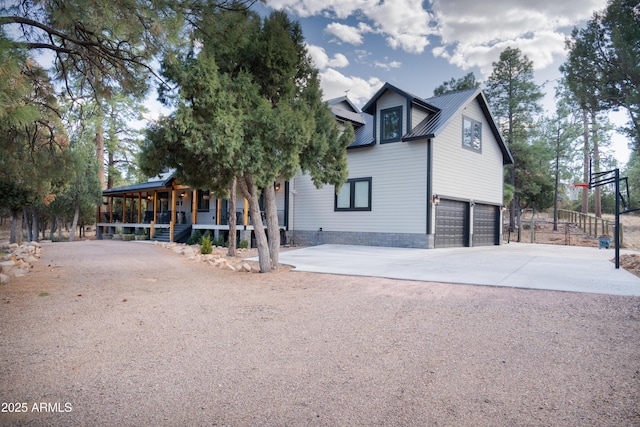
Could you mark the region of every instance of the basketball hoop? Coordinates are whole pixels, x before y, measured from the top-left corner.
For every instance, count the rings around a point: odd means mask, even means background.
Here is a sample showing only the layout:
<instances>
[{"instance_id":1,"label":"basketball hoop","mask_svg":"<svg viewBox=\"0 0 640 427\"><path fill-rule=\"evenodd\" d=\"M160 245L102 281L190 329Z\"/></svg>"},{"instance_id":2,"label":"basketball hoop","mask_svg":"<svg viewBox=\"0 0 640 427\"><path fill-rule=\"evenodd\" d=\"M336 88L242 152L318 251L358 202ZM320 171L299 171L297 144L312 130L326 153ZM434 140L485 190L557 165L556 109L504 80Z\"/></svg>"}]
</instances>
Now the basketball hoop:
<instances>
[{"instance_id":1,"label":"basketball hoop","mask_svg":"<svg viewBox=\"0 0 640 427\"><path fill-rule=\"evenodd\" d=\"M572 184L567 184L574 187L587 188L587 189L589 188L589 184L583 183L576 183Z\"/></svg>"}]
</instances>

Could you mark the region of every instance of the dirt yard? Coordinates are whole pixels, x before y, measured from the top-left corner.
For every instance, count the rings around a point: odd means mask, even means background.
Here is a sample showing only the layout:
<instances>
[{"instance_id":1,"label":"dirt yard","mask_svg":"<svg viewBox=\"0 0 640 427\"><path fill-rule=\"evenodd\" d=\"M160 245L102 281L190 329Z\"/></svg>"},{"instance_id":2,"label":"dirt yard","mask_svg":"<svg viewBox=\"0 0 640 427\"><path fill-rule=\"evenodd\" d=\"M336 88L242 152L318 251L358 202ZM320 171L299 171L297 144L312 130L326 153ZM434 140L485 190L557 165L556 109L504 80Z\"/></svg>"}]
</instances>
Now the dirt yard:
<instances>
[{"instance_id":1,"label":"dirt yard","mask_svg":"<svg viewBox=\"0 0 640 427\"><path fill-rule=\"evenodd\" d=\"M640 298L388 280L282 271L266 274L232 272L192 261L167 249L141 242L85 241L44 244L44 255L30 274L0 287L0 404L0 425L50 426L55 425L225 425L298 426L370 425L621 426L640 425L640 346Z\"/></svg>"}]
</instances>

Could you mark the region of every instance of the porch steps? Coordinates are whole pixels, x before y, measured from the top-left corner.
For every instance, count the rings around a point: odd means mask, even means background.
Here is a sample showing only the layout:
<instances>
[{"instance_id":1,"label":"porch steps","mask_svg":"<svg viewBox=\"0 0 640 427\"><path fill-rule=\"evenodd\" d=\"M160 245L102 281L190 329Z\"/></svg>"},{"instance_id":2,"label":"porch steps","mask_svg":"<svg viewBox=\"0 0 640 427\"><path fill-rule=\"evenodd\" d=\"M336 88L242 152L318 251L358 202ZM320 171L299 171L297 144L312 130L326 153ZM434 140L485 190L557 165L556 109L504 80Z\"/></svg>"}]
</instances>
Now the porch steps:
<instances>
[{"instance_id":1,"label":"porch steps","mask_svg":"<svg viewBox=\"0 0 640 427\"><path fill-rule=\"evenodd\" d=\"M174 227L174 241L179 243L183 243L187 241L191 234L191 225L187 224L176 224ZM161 229L154 235L153 241L166 242L170 242L170 230L167 228Z\"/></svg>"}]
</instances>

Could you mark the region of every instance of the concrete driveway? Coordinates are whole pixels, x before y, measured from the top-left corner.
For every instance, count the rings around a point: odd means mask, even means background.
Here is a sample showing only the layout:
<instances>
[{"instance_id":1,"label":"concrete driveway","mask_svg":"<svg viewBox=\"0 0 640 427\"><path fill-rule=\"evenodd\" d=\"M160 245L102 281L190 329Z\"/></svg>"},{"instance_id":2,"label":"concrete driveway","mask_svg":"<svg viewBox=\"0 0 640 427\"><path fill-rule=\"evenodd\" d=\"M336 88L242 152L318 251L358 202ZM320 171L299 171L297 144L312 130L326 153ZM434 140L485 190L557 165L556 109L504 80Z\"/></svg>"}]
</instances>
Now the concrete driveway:
<instances>
[{"instance_id":1,"label":"concrete driveway","mask_svg":"<svg viewBox=\"0 0 640 427\"><path fill-rule=\"evenodd\" d=\"M580 247L534 244L511 243L498 246L467 248L452 248L431 250L341 245L322 245L284 252L280 252L280 263L294 266L296 271L301 271L435 282L524 288L620 295L640 295L640 278L621 268L616 270L613 261L615 251L590 247ZM621 254L633 252L621 250Z\"/></svg>"}]
</instances>

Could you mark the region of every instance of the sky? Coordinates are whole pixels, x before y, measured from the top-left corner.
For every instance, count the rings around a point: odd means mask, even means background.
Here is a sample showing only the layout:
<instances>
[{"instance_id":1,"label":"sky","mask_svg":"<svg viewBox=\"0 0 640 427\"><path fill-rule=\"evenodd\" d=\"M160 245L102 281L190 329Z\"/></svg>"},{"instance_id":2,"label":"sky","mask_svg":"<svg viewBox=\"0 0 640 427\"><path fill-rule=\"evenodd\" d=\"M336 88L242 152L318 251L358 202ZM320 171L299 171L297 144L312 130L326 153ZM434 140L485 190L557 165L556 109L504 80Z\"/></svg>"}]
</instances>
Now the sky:
<instances>
[{"instance_id":1,"label":"sky","mask_svg":"<svg viewBox=\"0 0 640 427\"><path fill-rule=\"evenodd\" d=\"M460 78L472 71L481 83L491 74L493 62L497 61L501 52L508 47L517 47L533 62L535 79L546 94L544 108L552 114L554 108L553 95L556 81L561 75L558 69L566 57L565 40L575 26L582 27L595 11L606 8L606 0L431 0L422 2L414 0L268 0L266 5L257 3L254 7L261 15L275 9L285 9L291 18L300 22L308 50L320 72L321 84L326 100L346 95L360 108L386 82L423 98L431 97L435 88L451 78ZM612 135L614 152L619 162L626 163L629 155L626 139L619 135ZM623 124L627 119L622 112L613 117L614 123Z\"/></svg>"}]
</instances>

